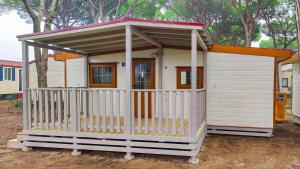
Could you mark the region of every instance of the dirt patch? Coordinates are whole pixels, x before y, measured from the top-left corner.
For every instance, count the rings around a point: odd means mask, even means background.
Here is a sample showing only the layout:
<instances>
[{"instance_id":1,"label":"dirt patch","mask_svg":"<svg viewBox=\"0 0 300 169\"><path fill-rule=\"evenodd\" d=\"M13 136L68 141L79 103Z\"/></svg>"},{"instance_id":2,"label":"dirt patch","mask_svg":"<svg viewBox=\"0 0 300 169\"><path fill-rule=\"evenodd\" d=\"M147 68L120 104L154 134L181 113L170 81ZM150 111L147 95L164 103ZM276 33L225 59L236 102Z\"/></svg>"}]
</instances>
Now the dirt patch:
<instances>
[{"instance_id":1,"label":"dirt patch","mask_svg":"<svg viewBox=\"0 0 300 169\"><path fill-rule=\"evenodd\" d=\"M99 152L95 151L84 151L81 156L76 157L70 156L70 150L38 149L36 148L28 152L23 152L19 150L8 150L5 146L7 140L15 137L17 132L21 130L22 122L22 115L15 113L0 113L0 116L5 116L0 118L0 168L7 169L14 168L27 169L42 169L47 168L51 169L86 168L99 168L103 169L110 168L135 168L154 169L158 168L162 169L201 168L215 169L250 168L291 168L300 169L300 126L290 122L282 123L277 125L274 132L274 137L270 138L245 137L231 136L208 135L205 140L203 148L199 155L200 163L196 165L189 164L187 157L181 157L154 155L149 155L135 154L135 159L131 161L124 161L124 153Z\"/></svg>"},{"instance_id":2,"label":"dirt patch","mask_svg":"<svg viewBox=\"0 0 300 169\"><path fill-rule=\"evenodd\" d=\"M22 114L20 111L20 109L16 108L12 105L11 101L2 101L4 100L0 101L0 145L2 145L2 146L6 144L8 140L15 138L16 138L16 134L22 130Z\"/></svg>"}]
</instances>

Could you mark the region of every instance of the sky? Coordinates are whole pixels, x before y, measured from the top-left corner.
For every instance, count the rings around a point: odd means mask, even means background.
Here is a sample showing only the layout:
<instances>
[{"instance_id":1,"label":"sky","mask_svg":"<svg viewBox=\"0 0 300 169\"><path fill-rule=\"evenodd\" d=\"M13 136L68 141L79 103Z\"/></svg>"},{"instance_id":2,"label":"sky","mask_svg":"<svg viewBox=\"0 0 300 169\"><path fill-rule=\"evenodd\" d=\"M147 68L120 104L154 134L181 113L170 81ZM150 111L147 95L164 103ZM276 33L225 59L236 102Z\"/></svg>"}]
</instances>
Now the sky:
<instances>
[{"instance_id":1,"label":"sky","mask_svg":"<svg viewBox=\"0 0 300 169\"><path fill-rule=\"evenodd\" d=\"M1 14L0 17L0 24L1 22L0 31L0 59L19 61L23 60L22 59L22 51L21 44L22 43L17 40L16 36L22 34L31 33L32 31L32 26L31 24L27 24L24 20L19 17L16 11L12 11L10 12ZM33 59L32 50L30 50L30 60L32 60Z\"/></svg>"}]
</instances>

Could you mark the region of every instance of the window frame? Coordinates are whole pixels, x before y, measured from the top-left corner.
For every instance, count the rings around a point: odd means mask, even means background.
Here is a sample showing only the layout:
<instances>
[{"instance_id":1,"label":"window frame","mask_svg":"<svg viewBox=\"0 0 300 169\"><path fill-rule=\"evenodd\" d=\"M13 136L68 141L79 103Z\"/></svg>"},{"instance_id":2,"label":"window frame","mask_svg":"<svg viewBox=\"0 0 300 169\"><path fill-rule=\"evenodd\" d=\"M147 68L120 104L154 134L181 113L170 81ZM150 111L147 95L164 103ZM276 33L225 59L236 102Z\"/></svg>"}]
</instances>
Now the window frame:
<instances>
[{"instance_id":1,"label":"window frame","mask_svg":"<svg viewBox=\"0 0 300 169\"><path fill-rule=\"evenodd\" d=\"M282 88L288 88L289 85L288 78L282 78L282 84ZM286 80L286 84L287 85L283 85L284 84L283 81L284 80Z\"/></svg>"},{"instance_id":2,"label":"window frame","mask_svg":"<svg viewBox=\"0 0 300 169\"><path fill-rule=\"evenodd\" d=\"M3 81L12 81L12 67L3 67Z\"/></svg>"},{"instance_id":3,"label":"window frame","mask_svg":"<svg viewBox=\"0 0 300 169\"><path fill-rule=\"evenodd\" d=\"M176 66L176 88L179 89L191 89L191 84L188 85L188 84L185 85L181 84L181 72L184 71L190 71L191 73L191 67L189 66ZM198 66L197 69L197 73L198 77L200 74L199 83L197 80L197 89L201 89L204 88L204 67L202 66Z\"/></svg>"},{"instance_id":4,"label":"window frame","mask_svg":"<svg viewBox=\"0 0 300 169\"><path fill-rule=\"evenodd\" d=\"M117 88L117 63L90 63L89 66L89 86L92 88ZM110 84L97 84L93 83L93 68L96 67L112 67L112 83Z\"/></svg>"}]
</instances>

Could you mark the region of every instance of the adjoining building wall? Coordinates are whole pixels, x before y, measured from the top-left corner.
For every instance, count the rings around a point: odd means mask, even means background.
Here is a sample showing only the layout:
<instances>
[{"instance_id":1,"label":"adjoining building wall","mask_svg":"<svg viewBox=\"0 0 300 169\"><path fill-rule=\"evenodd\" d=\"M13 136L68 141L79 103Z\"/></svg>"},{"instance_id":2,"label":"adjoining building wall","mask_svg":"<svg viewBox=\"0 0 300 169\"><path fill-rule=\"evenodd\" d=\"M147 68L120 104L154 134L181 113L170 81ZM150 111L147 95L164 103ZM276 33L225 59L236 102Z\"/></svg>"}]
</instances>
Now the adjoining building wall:
<instances>
[{"instance_id":1,"label":"adjoining building wall","mask_svg":"<svg viewBox=\"0 0 300 169\"><path fill-rule=\"evenodd\" d=\"M15 68L15 79L13 80L14 79L8 80L2 79L0 82L0 94L14 94L22 92L19 89L19 70L21 70L21 68ZM3 78L4 76L4 69L3 71ZM5 68L4 66L3 68ZM12 68L11 66L10 68Z\"/></svg>"},{"instance_id":2,"label":"adjoining building wall","mask_svg":"<svg viewBox=\"0 0 300 169\"><path fill-rule=\"evenodd\" d=\"M273 128L273 112L274 78L274 57L266 57L250 55L220 53L208 52L207 71L207 122L209 126L247 127L252 128Z\"/></svg>"},{"instance_id":3,"label":"adjoining building wall","mask_svg":"<svg viewBox=\"0 0 300 169\"><path fill-rule=\"evenodd\" d=\"M293 64L293 78L292 101L292 114L297 117L300 118L300 75L299 62ZM300 124L300 121L299 122Z\"/></svg>"},{"instance_id":4,"label":"adjoining building wall","mask_svg":"<svg viewBox=\"0 0 300 169\"><path fill-rule=\"evenodd\" d=\"M49 57L48 60L48 68L47 77L48 87L65 87L65 78L64 80L65 75L64 66L64 62L60 61L55 61L53 57ZM31 62L29 66L29 87L32 88L36 88L38 87L37 72L36 68L36 64L35 62Z\"/></svg>"}]
</instances>

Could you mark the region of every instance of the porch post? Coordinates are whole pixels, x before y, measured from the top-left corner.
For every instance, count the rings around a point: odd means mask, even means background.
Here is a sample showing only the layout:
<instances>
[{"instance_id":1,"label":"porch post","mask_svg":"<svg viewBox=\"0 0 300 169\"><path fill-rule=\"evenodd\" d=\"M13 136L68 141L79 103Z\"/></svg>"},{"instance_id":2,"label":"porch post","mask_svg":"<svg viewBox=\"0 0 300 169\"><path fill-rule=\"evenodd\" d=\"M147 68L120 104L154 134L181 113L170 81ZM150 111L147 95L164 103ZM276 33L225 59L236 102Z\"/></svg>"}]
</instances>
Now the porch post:
<instances>
[{"instance_id":1,"label":"porch post","mask_svg":"<svg viewBox=\"0 0 300 169\"><path fill-rule=\"evenodd\" d=\"M192 96L191 103L191 124L190 135L193 139L196 134L196 123L198 119L196 118L197 116L197 77L197 30L192 30L192 35L191 40L192 38L191 51L192 49L191 54L191 98Z\"/></svg>"},{"instance_id":2,"label":"porch post","mask_svg":"<svg viewBox=\"0 0 300 169\"><path fill-rule=\"evenodd\" d=\"M23 100L23 131L29 129L29 125L31 125L32 124L28 124L28 119L31 117L28 117L28 106L30 106L29 103L28 96L29 78L29 73L28 56L29 54L28 49L28 45L26 41L22 41L22 82ZM22 151L27 151L31 149L31 148L24 145L25 143L26 145L26 141L23 142Z\"/></svg>"},{"instance_id":3,"label":"porch post","mask_svg":"<svg viewBox=\"0 0 300 169\"><path fill-rule=\"evenodd\" d=\"M125 40L126 46L126 87L125 106L125 112L124 121L125 127L124 125L125 130L125 134L128 136L132 134L131 123L132 125L131 112L131 101L132 77L131 78L132 74L132 29L130 25L128 24L127 23L125 30L126 28L126 42ZM133 159L133 156L130 150L131 147L129 146L130 142L130 140L127 140L127 151L125 157L126 160L130 160Z\"/></svg>"},{"instance_id":4,"label":"porch post","mask_svg":"<svg viewBox=\"0 0 300 169\"><path fill-rule=\"evenodd\" d=\"M27 130L29 129L28 118L28 108L29 104L28 99L28 90L27 90L29 86L29 78L28 61L28 43L27 45L26 41L22 41L22 77L23 75L22 82L23 100L23 130Z\"/></svg>"}]
</instances>

